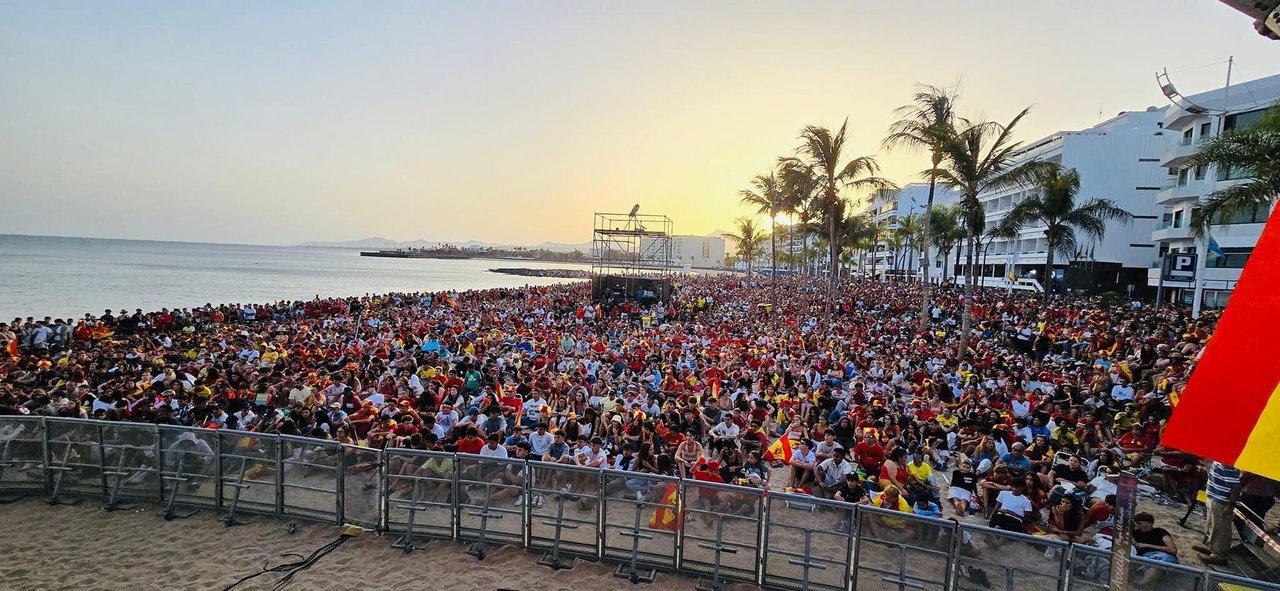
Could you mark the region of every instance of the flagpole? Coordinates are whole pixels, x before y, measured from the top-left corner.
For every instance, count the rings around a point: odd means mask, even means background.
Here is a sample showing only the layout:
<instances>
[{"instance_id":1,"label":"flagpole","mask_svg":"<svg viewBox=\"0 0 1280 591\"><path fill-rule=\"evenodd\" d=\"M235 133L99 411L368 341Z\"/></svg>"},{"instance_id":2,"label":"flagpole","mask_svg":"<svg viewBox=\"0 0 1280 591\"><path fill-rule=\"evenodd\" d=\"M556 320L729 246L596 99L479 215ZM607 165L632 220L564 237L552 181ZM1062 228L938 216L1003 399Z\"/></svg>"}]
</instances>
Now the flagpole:
<instances>
[{"instance_id":1,"label":"flagpole","mask_svg":"<svg viewBox=\"0 0 1280 591\"><path fill-rule=\"evenodd\" d=\"M1206 230L1205 237L1197 241L1196 248L1200 255L1198 259L1193 293L1192 318L1199 318L1203 306L1204 284L1203 272L1207 263L1208 251L1208 234ZM1233 56L1228 56L1226 82L1224 87L1223 102L1218 119L1217 136L1221 136L1224 131L1226 117L1229 111L1229 103L1228 103L1233 62ZM1212 187L1216 192L1217 174L1212 181ZM1211 223L1212 219L1206 221Z\"/></svg>"}]
</instances>

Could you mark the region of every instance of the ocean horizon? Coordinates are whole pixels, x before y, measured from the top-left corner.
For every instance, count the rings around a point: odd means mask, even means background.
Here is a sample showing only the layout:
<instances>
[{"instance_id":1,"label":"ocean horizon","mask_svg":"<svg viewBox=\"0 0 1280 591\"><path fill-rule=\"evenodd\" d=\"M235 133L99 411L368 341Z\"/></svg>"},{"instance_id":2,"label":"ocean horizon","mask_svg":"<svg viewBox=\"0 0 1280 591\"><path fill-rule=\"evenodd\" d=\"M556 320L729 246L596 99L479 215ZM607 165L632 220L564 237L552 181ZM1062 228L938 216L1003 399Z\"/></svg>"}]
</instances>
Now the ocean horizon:
<instances>
[{"instance_id":1,"label":"ocean horizon","mask_svg":"<svg viewBox=\"0 0 1280 591\"><path fill-rule=\"evenodd\" d=\"M0 271L8 287L0 292L0 319L7 321L19 316L81 318L85 313L100 314L107 308L147 311L227 303L258 303L326 297L343 297L399 291L463 290L557 284L576 280L494 274L489 269L504 265L492 259L439 260L360 257L357 247L264 245L129 239L0 234ZM521 260L517 266L552 269L585 269L588 265Z\"/></svg>"}]
</instances>

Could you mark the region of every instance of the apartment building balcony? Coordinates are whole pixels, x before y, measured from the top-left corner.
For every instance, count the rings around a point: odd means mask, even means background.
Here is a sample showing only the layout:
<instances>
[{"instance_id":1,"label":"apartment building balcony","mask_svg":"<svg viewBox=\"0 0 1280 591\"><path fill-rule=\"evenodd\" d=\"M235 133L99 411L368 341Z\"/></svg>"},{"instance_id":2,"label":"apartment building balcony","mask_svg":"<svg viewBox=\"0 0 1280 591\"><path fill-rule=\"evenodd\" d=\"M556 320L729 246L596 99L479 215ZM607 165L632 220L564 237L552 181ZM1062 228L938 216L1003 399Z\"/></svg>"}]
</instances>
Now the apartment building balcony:
<instances>
[{"instance_id":1,"label":"apartment building balcony","mask_svg":"<svg viewBox=\"0 0 1280 591\"><path fill-rule=\"evenodd\" d=\"M1168 168L1180 166L1193 156L1194 156L1203 142L1211 138L1208 136L1197 138L1194 141L1190 138L1184 138L1180 139L1178 144L1166 151L1162 158L1160 166Z\"/></svg>"},{"instance_id":2,"label":"apartment building balcony","mask_svg":"<svg viewBox=\"0 0 1280 591\"><path fill-rule=\"evenodd\" d=\"M1157 229L1153 231L1151 239L1155 242L1190 238L1192 234L1189 225L1184 223L1180 226L1176 226L1170 223L1166 222L1158 225Z\"/></svg>"},{"instance_id":3,"label":"apartment building balcony","mask_svg":"<svg viewBox=\"0 0 1280 591\"><path fill-rule=\"evenodd\" d=\"M1196 199L1208 192L1208 186L1204 179L1194 180L1196 179L1187 180L1169 179L1162 190L1156 193L1155 202L1159 205L1170 205L1182 201Z\"/></svg>"}]
</instances>

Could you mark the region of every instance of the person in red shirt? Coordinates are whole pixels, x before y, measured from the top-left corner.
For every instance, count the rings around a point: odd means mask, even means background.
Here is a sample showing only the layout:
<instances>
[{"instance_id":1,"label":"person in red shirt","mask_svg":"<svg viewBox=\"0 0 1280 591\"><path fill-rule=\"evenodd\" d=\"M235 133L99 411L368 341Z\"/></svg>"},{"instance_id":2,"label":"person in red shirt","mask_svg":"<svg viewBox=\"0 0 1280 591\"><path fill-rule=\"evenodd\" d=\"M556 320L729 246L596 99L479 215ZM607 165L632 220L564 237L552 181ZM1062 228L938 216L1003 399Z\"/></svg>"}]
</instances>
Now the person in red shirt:
<instances>
[{"instance_id":1,"label":"person in red shirt","mask_svg":"<svg viewBox=\"0 0 1280 591\"><path fill-rule=\"evenodd\" d=\"M1126 453L1139 453L1149 451L1152 447L1151 440L1147 435L1142 426L1135 424L1130 430L1119 438L1117 442L1117 446Z\"/></svg>"},{"instance_id":2,"label":"person in red shirt","mask_svg":"<svg viewBox=\"0 0 1280 591\"><path fill-rule=\"evenodd\" d=\"M879 474L882 465L885 459L885 451L883 446L876 441L874 433L869 432L864 434L863 440L854 446L854 453L857 462L867 474Z\"/></svg>"},{"instance_id":3,"label":"person in red shirt","mask_svg":"<svg viewBox=\"0 0 1280 591\"><path fill-rule=\"evenodd\" d=\"M485 445L485 441L478 436L478 430L472 425L467 428L467 435L463 438L458 440L457 445L457 453L463 453L478 454L481 448Z\"/></svg>"}]
</instances>

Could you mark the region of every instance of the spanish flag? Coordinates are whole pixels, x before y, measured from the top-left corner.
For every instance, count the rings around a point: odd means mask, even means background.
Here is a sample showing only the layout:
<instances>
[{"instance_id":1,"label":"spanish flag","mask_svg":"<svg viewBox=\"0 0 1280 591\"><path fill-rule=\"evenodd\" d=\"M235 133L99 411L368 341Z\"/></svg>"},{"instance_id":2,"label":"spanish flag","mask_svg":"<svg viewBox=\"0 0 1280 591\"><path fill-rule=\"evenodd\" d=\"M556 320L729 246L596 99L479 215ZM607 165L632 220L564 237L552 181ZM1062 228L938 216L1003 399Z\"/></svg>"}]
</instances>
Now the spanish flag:
<instances>
[{"instance_id":1,"label":"spanish flag","mask_svg":"<svg viewBox=\"0 0 1280 591\"><path fill-rule=\"evenodd\" d=\"M763 459L766 461L780 461L786 463L790 463L792 456L792 448L790 439L784 434L767 449Z\"/></svg>"},{"instance_id":2,"label":"spanish flag","mask_svg":"<svg viewBox=\"0 0 1280 591\"><path fill-rule=\"evenodd\" d=\"M1273 479L1280 479L1280 463L1275 462L1276 450L1280 449L1280 358L1275 354L1274 338L1280 331L1280 314L1275 313L1280 305L1280 216L1273 212L1246 265L1209 345L1202 355L1161 439L1164 445L1203 456Z\"/></svg>"},{"instance_id":3,"label":"spanish flag","mask_svg":"<svg viewBox=\"0 0 1280 591\"><path fill-rule=\"evenodd\" d=\"M681 522L682 505L679 499L677 485L673 484L668 484L657 509L649 521L649 528L660 529L675 531Z\"/></svg>"}]
</instances>

